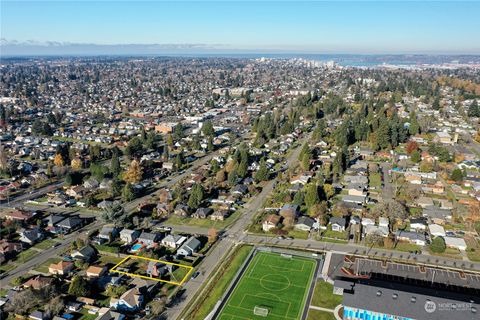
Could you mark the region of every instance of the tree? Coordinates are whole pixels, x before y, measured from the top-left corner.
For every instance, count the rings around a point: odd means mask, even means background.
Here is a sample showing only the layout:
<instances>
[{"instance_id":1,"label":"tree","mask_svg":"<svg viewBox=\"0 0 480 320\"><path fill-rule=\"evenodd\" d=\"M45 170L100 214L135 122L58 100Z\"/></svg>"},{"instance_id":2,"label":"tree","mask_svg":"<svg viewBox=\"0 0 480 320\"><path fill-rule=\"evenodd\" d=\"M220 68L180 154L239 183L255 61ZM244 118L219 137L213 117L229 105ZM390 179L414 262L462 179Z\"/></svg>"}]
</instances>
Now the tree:
<instances>
[{"instance_id":1,"label":"tree","mask_svg":"<svg viewBox=\"0 0 480 320\"><path fill-rule=\"evenodd\" d=\"M114 177L118 177L121 171L121 166L118 152L120 152L116 149L114 149L112 153L112 156L110 165L110 169Z\"/></svg>"},{"instance_id":2,"label":"tree","mask_svg":"<svg viewBox=\"0 0 480 320\"><path fill-rule=\"evenodd\" d=\"M76 158L71 161L71 168L74 170L80 170L82 167L82 163L80 159Z\"/></svg>"},{"instance_id":3,"label":"tree","mask_svg":"<svg viewBox=\"0 0 480 320\"><path fill-rule=\"evenodd\" d=\"M243 159L242 159L239 164L237 169L237 173L240 178L244 178L247 176L248 170L248 160L246 161Z\"/></svg>"},{"instance_id":4,"label":"tree","mask_svg":"<svg viewBox=\"0 0 480 320\"><path fill-rule=\"evenodd\" d=\"M128 287L123 285L122 286L108 285L105 291L105 294L110 297L114 298L118 298L128 290Z\"/></svg>"},{"instance_id":5,"label":"tree","mask_svg":"<svg viewBox=\"0 0 480 320\"><path fill-rule=\"evenodd\" d=\"M419 147L417 142L413 141L409 141L406 146L406 150L407 154L411 155L413 151L415 151L419 150Z\"/></svg>"},{"instance_id":6,"label":"tree","mask_svg":"<svg viewBox=\"0 0 480 320\"><path fill-rule=\"evenodd\" d=\"M71 186L73 184L73 180L72 175L71 173L67 173L67 175L65 177L65 183L67 186Z\"/></svg>"},{"instance_id":7,"label":"tree","mask_svg":"<svg viewBox=\"0 0 480 320\"><path fill-rule=\"evenodd\" d=\"M312 183L313 184L308 185L307 188L305 198L305 203L307 207L311 207L320 202L320 198L319 196L318 189L317 185Z\"/></svg>"},{"instance_id":8,"label":"tree","mask_svg":"<svg viewBox=\"0 0 480 320\"><path fill-rule=\"evenodd\" d=\"M143 172L142 168L140 164L137 160L132 160L128 169L126 173L125 172L124 180L129 183L137 183L141 181L142 180Z\"/></svg>"},{"instance_id":9,"label":"tree","mask_svg":"<svg viewBox=\"0 0 480 320\"><path fill-rule=\"evenodd\" d=\"M459 168L455 168L452 172L450 178L455 181L457 182L462 181L464 177L463 176L463 172Z\"/></svg>"},{"instance_id":10,"label":"tree","mask_svg":"<svg viewBox=\"0 0 480 320\"><path fill-rule=\"evenodd\" d=\"M267 168L265 159L263 157L261 161L260 160L260 165L258 170L256 173L254 178L257 182L264 181L268 180L269 176L268 168Z\"/></svg>"},{"instance_id":11,"label":"tree","mask_svg":"<svg viewBox=\"0 0 480 320\"><path fill-rule=\"evenodd\" d=\"M64 310L65 306L63 298L60 296L56 296L46 304L45 308L45 312L47 315L47 317L53 317L59 314Z\"/></svg>"},{"instance_id":12,"label":"tree","mask_svg":"<svg viewBox=\"0 0 480 320\"><path fill-rule=\"evenodd\" d=\"M403 220L407 218L408 214L403 204L395 200L382 200L373 208L371 212L374 217L388 217L392 220L399 219Z\"/></svg>"},{"instance_id":13,"label":"tree","mask_svg":"<svg viewBox=\"0 0 480 320\"><path fill-rule=\"evenodd\" d=\"M480 108L477 103L476 99L475 98L469 107L468 112L468 116L471 117L480 117Z\"/></svg>"},{"instance_id":14,"label":"tree","mask_svg":"<svg viewBox=\"0 0 480 320\"><path fill-rule=\"evenodd\" d=\"M324 192L327 199L328 200L334 196L335 194L335 188L330 184L324 184L323 187Z\"/></svg>"},{"instance_id":15,"label":"tree","mask_svg":"<svg viewBox=\"0 0 480 320\"><path fill-rule=\"evenodd\" d=\"M435 253L441 253L445 252L446 248L446 246L444 238L442 237L436 236L432 241L430 245L430 250Z\"/></svg>"},{"instance_id":16,"label":"tree","mask_svg":"<svg viewBox=\"0 0 480 320\"><path fill-rule=\"evenodd\" d=\"M210 120L208 120L204 122L202 126L202 133L206 136L213 137L215 134L215 132L212 121Z\"/></svg>"},{"instance_id":17,"label":"tree","mask_svg":"<svg viewBox=\"0 0 480 320\"><path fill-rule=\"evenodd\" d=\"M235 169L231 171L230 171L228 175L228 184L231 186L233 186L237 184L238 178L237 170Z\"/></svg>"},{"instance_id":18,"label":"tree","mask_svg":"<svg viewBox=\"0 0 480 320\"><path fill-rule=\"evenodd\" d=\"M305 196L304 192L300 190L295 195L293 199L293 204L298 204L296 205L302 206L304 204L304 200Z\"/></svg>"},{"instance_id":19,"label":"tree","mask_svg":"<svg viewBox=\"0 0 480 320\"><path fill-rule=\"evenodd\" d=\"M226 171L222 169L220 170L216 173L216 181L217 183L221 183L225 181L226 177L225 172Z\"/></svg>"},{"instance_id":20,"label":"tree","mask_svg":"<svg viewBox=\"0 0 480 320\"><path fill-rule=\"evenodd\" d=\"M124 208L119 202L114 202L113 205L109 206L103 210L102 214L101 216L104 221L109 223L114 222L117 224L122 224L126 221L127 217L125 213Z\"/></svg>"},{"instance_id":21,"label":"tree","mask_svg":"<svg viewBox=\"0 0 480 320\"><path fill-rule=\"evenodd\" d=\"M62 155L59 153L58 152L55 156L54 161L55 166L59 167L63 167L64 165L64 161Z\"/></svg>"},{"instance_id":22,"label":"tree","mask_svg":"<svg viewBox=\"0 0 480 320\"><path fill-rule=\"evenodd\" d=\"M181 151L180 153L178 153L175 159L175 166L177 170L181 170L183 166L184 161L183 159L183 155Z\"/></svg>"},{"instance_id":23,"label":"tree","mask_svg":"<svg viewBox=\"0 0 480 320\"><path fill-rule=\"evenodd\" d=\"M68 290L68 294L69 294L76 297L81 297L88 296L90 292L90 286L88 282L81 276L76 275L78 276L74 276L69 286Z\"/></svg>"},{"instance_id":24,"label":"tree","mask_svg":"<svg viewBox=\"0 0 480 320\"><path fill-rule=\"evenodd\" d=\"M211 245L213 243L217 240L218 236L218 233L216 229L212 227L208 231L208 241Z\"/></svg>"},{"instance_id":25,"label":"tree","mask_svg":"<svg viewBox=\"0 0 480 320\"><path fill-rule=\"evenodd\" d=\"M190 193L189 198L187 203L189 207L194 209L198 208L203 201L204 197L204 190L202 185L197 183L193 185L193 186Z\"/></svg>"},{"instance_id":26,"label":"tree","mask_svg":"<svg viewBox=\"0 0 480 320\"><path fill-rule=\"evenodd\" d=\"M418 150L414 150L411 154L410 157L411 161L415 163L419 163L421 160L421 155L419 151Z\"/></svg>"},{"instance_id":27,"label":"tree","mask_svg":"<svg viewBox=\"0 0 480 320\"><path fill-rule=\"evenodd\" d=\"M127 183L124 187L122 191L122 197L123 201L127 202L131 201L135 198L135 194L132 185L129 183Z\"/></svg>"},{"instance_id":28,"label":"tree","mask_svg":"<svg viewBox=\"0 0 480 320\"><path fill-rule=\"evenodd\" d=\"M141 138L137 136L135 137L134 137L129 141L127 146L125 149L125 154L130 157L133 157L138 156L143 153L143 142Z\"/></svg>"}]
</instances>

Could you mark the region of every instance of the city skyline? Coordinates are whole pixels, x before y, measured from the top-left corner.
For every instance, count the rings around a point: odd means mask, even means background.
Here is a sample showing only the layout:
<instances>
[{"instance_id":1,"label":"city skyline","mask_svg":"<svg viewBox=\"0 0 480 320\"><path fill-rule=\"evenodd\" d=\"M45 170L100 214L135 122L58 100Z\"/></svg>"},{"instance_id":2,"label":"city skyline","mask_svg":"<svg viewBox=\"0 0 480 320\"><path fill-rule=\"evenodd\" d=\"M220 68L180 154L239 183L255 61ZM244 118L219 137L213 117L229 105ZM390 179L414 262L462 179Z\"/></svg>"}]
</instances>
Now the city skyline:
<instances>
[{"instance_id":1,"label":"city skyline","mask_svg":"<svg viewBox=\"0 0 480 320\"><path fill-rule=\"evenodd\" d=\"M278 1L192 1L169 2L165 1L131 2L127 1L52 1L2 1L2 54L14 54L22 47L28 46L29 53L43 47L55 47L59 54L68 47L73 45L79 53L88 53L88 46L102 47L107 52L115 53L116 47L128 45L137 53L203 53L244 53L249 52L300 53L405 54L409 53L430 54L476 54L480 52L480 40L476 30L480 30L480 23L474 14L480 10L480 3L464 1L402 2L392 1L336 1L300 2Z\"/></svg>"}]
</instances>

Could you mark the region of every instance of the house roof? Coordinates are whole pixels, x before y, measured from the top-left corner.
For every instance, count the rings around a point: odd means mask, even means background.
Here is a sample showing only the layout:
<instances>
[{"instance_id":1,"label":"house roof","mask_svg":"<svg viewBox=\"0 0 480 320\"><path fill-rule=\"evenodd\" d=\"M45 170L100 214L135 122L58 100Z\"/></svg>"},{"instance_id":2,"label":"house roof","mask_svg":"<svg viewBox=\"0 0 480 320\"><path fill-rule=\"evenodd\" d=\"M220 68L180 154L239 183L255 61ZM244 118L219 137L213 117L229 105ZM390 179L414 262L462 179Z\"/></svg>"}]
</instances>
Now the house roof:
<instances>
[{"instance_id":1,"label":"house roof","mask_svg":"<svg viewBox=\"0 0 480 320\"><path fill-rule=\"evenodd\" d=\"M297 224L297 225L301 225L302 224L307 226L311 228L312 228L315 223L315 220L307 216L302 216L298 219Z\"/></svg>"}]
</instances>

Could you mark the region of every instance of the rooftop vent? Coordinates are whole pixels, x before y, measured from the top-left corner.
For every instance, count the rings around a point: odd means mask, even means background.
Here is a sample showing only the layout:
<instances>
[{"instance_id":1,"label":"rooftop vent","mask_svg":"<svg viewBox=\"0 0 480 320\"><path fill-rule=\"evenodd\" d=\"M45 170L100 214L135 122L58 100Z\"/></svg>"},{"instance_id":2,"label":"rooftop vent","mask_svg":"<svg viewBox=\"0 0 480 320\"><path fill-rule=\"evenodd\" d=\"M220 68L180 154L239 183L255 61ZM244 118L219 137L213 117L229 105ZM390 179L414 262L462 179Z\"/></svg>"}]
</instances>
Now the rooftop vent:
<instances>
[{"instance_id":1,"label":"rooftop vent","mask_svg":"<svg viewBox=\"0 0 480 320\"><path fill-rule=\"evenodd\" d=\"M477 311L476 307L471 307L471 311L472 313L476 313Z\"/></svg>"},{"instance_id":2,"label":"rooftop vent","mask_svg":"<svg viewBox=\"0 0 480 320\"><path fill-rule=\"evenodd\" d=\"M376 294L377 296L381 296L382 295L382 291L378 290Z\"/></svg>"},{"instance_id":3,"label":"rooftop vent","mask_svg":"<svg viewBox=\"0 0 480 320\"><path fill-rule=\"evenodd\" d=\"M396 293L392 294L392 298L395 299L399 298L398 297L398 295L399 294Z\"/></svg>"},{"instance_id":4,"label":"rooftop vent","mask_svg":"<svg viewBox=\"0 0 480 320\"><path fill-rule=\"evenodd\" d=\"M414 296L411 297L411 302L414 303L416 302L416 297Z\"/></svg>"}]
</instances>

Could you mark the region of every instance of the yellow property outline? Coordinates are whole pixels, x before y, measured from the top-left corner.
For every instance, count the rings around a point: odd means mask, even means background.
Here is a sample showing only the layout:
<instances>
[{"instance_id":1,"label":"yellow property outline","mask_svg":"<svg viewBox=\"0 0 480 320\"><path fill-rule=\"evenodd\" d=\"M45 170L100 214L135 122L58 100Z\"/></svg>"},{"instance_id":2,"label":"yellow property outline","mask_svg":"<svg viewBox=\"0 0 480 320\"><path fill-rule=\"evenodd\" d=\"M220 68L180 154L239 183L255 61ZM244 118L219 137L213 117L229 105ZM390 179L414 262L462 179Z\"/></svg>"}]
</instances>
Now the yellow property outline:
<instances>
[{"instance_id":1,"label":"yellow property outline","mask_svg":"<svg viewBox=\"0 0 480 320\"><path fill-rule=\"evenodd\" d=\"M166 261L149 258L144 257L135 255L129 255L123 259L113 267L109 271L133 277L143 278L144 279L157 281L180 286L184 283L193 270L194 268L190 266L174 263ZM179 282L169 281L151 277L120 271L115 269L125 262L131 258L157 262L181 267L185 268L189 270L183 279Z\"/></svg>"}]
</instances>

